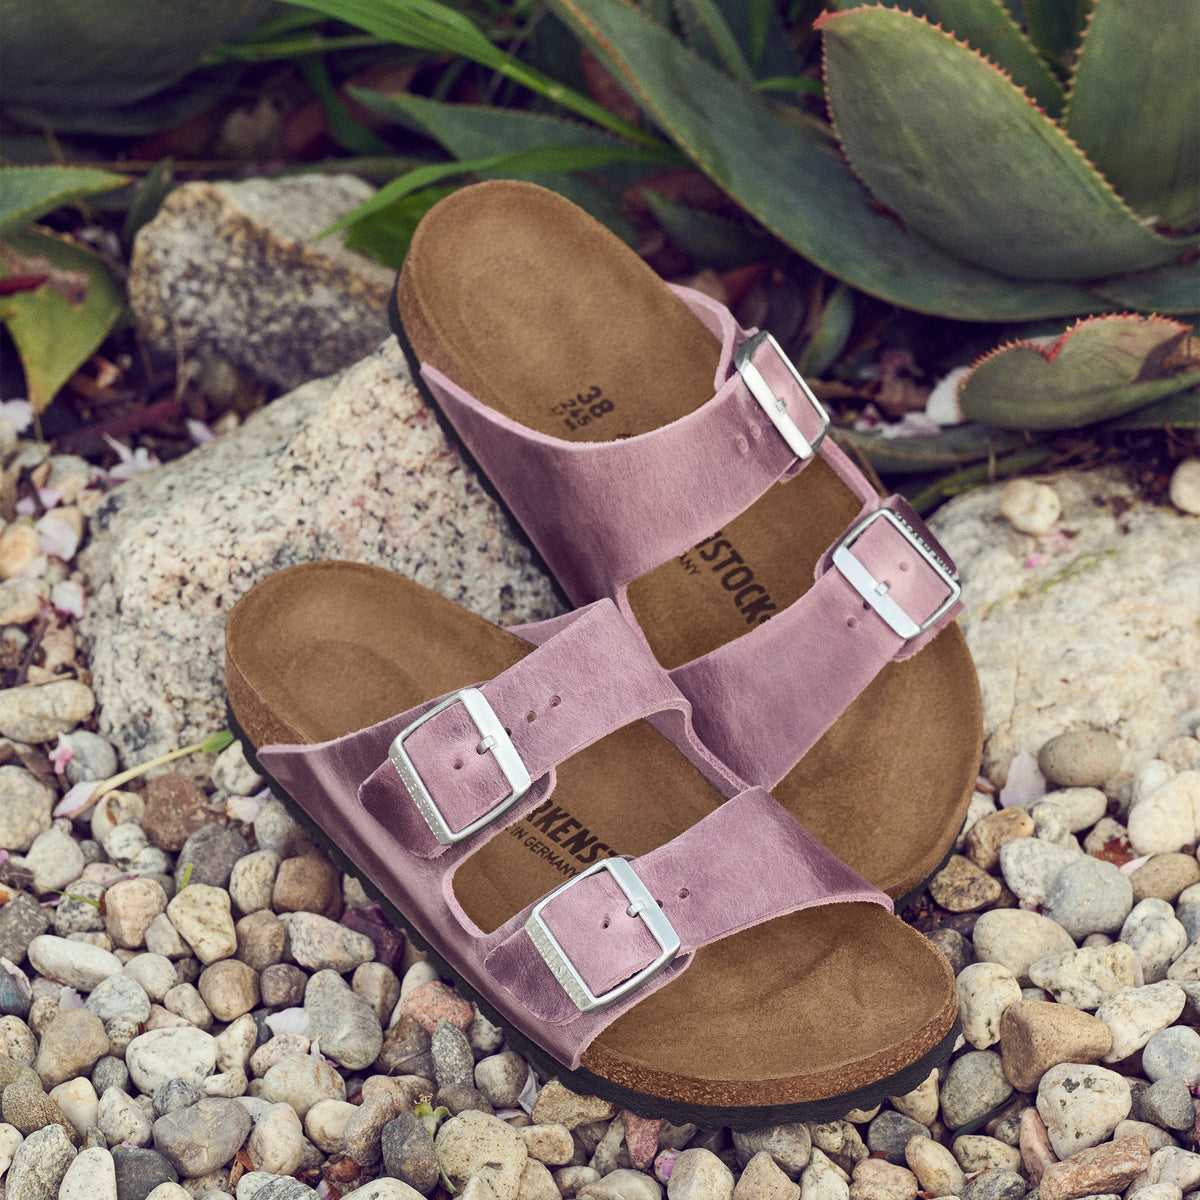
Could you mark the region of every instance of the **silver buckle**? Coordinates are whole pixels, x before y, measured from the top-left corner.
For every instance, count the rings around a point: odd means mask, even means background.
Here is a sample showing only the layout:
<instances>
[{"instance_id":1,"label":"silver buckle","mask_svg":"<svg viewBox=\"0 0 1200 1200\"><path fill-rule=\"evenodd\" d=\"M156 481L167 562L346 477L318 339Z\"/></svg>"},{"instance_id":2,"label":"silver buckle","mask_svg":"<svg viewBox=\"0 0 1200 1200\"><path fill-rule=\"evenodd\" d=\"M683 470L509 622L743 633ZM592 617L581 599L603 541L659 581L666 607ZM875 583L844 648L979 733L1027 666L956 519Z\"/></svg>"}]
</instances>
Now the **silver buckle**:
<instances>
[{"instance_id":1,"label":"silver buckle","mask_svg":"<svg viewBox=\"0 0 1200 1200\"><path fill-rule=\"evenodd\" d=\"M734 355L734 366L741 375L754 398L793 452L803 461L813 457L830 426L830 417L772 335L766 331L761 331L742 343ZM774 393L761 373L751 360L756 351L765 342L769 344L791 375L820 420L822 429L812 443L805 437L787 411L785 400Z\"/></svg>"},{"instance_id":2,"label":"silver buckle","mask_svg":"<svg viewBox=\"0 0 1200 1200\"><path fill-rule=\"evenodd\" d=\"M864 519L835 550L832 557L833 565L896 634L906 640L911 640L925 633L945 615L961 596L961 587L954 572L908 522L890 509L881 508ZM887 520L897 529L948 588L949 595L933 614L919 624L908 616L898 604L887 595L888 585L875 579L849 550L874 522L882 519Z\"/></svg>"},{"instance_id":3,"label":"silver buckle","mask_svg":"<svg viewBox=\"0 0 1200 1200\"><path fill-rule=\"evenodd\" d=\"M557 888L535 904L524 926L534 945L564 990L583 1014L610 1005L639 987L669 965L680 949L680 939L663 911L626 859L617 857L602 860ZM540 916L546 906L568 888L599 871L607 871L630 902L625 914L640 917L660 948L660 954L645 968L598 996L591 991Z\"/></svg>"},{"instance_id":4,"label":"silver buckle","mask_svg":"<svg viewBox=\"0 0 1200 1200\"><path fill-rule=\"evenodd\" d=\"M467 688L459 691L435 705L404 729L389 746L389 756L410 796L438 842L444 846L460 842L495 820L524 796L531 786L531 778L509 736L484 695L477 688ZM485 814L460 831L451 830L404 748L403 742L413 731L450 706L461 702L481 735L477 753L492 753L511 791Z\"/></svg>"}]
</instances>

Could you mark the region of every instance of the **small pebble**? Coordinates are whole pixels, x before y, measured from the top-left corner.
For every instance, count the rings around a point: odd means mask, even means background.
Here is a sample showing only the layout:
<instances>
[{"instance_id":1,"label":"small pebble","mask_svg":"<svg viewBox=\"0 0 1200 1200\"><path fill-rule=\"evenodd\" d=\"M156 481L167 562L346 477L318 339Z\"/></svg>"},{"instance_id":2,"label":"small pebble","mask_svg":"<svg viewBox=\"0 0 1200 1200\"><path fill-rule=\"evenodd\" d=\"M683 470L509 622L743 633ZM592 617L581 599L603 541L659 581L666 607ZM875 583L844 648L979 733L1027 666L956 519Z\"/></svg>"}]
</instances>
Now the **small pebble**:
<instances>
[{"instance_id":1,"label":"small pebble","mask_svg":"<svg viewBox=\"0 0 1200 1200\"><path fill-rule=\"evenodd\" d=\"M290 912L282 915L281 919L289 933L291 952L297 964L313 972L331 970L338 974L344 974L375 957L375 947L370 938L317 913L309 912ZM469 1011L470 1005L462 1001Z\"/></svg>"},{"instance_id":2,"label":"small pebble","mask_svg":"<svg viewBox=\"0 0 1200 1200\"><path fill-rule=\"evenodd\" d=\"M1034 985L1052 993L1061 1004L1084 1010L1093 1010L1122 989L1136 986L1141 981L1141 965L1133 949L1121 941L1107 946L1093 946L1083 947L1039 960L1030 969L1030 979Z\"/></svg>"},{"instance_id":3,"label":"small pebble","mask_svg":"<svg viewBox=\"0 0 1200 1200\"><path fill-rule=\"evenodd\" d=\"M724 1162L709 1150L701 1148L684 1149L678 1156L667 1187L668 1200L732 1200L734 1193L734 1176Z\"/></svg>"},{"instance_id":4,"label":"small pebble","mask_svg":"<svg viewBox=\"0 0 1200 1200\"><path fill-rule=\"evenodd\" d=\"M966 1184L961 1194L965 1200L1020 1200L1026 1194L1026 1183L1014 1169L1006 1168L993 1168L987 1170Z\"/></svg>"},{"instance_id":5,"label":"small pebble","mask_svg":"<svg viewBox=\"0 0 1200 1200\"><path fill-rule=\"evenodd\" d=\"M974 964L964 969L957 978L957 985L963 1034L976 1049L985 1049L1000 1040L1001 1018L1006 1009L1020 999L1020 988L1010 969L998 963L985 962Z\"/></svg>"},{"instance_id":6,"label":"small pebble","mask_svg":"<svg viewBox=\"0 0 1200 1200\"><path fill-rule=\"evenodd\" d=\"M1007 967L1020 983L1028 982L1030 966L1042 959L1076 949L1074 940L1061 926L1044 916L1020 909L997 909L983 913L976 923L973 932L974 947L978 960L1000 963Z\"/></svg>"},{"instance_id":7,"label":"small pebble","mask_svg":"<svg viewBox=\"0 0 1200 1200\"><path fill-rule=\"evenodd\" d=\"M304 1136L300 1118L294 1108L288 1103L272 1103L257 1118L246 1145L247 1150L257 1169L276 1175L289 1175L300 1167L304 1158Z\"/></svg>"},{"instance_id":8,"label":"small pebble","mask_svg":"<svg viewBox=\"0 0 1200 1200\"><path fill-rule=\"evenodd\" d=\"M744 1168L734 1190L734 1200L801 1200L802 1188L786 1176L770 1155L764 1151L754 1155ZM839 1178L833 1176L840 1188L828 1188L824 1176L819 1180L811 1182L807 1194L808 1200L848 1200L849 1190L847 1184ZM563 1172L556 1172L556 1182ZM804 1173L814 1169L810 1166Z\"/></svg>"},{"instance_id":9,"label":"small pebble","mask_svg":"<svg viewBox=\"0 0 1200 1200\"><path fill-rule=\"evenodd\" d=\"M1035 829L1033 818L1023 809L1015 806L995 812L980 819L968 832L965 842L965 852L967 857L983 870L991 871L998 865L1000 850L1007 843L1017 838L1032 837Z\"/></svg>"},{"instance_id":10,"label":"small pebble","mask_svg":"<svg viewBox=\"0 0 1200 1200\"><path fill-rule=\"evenodd\" d=\"M295 1007L302 1004L308 977L301 969L292 964L279 963L264 968L260 977L260 986L262 1002L266 1007L273 1008Z\"/></svg>"},{"instance_id":11,"label":"small pebble","mask_svg":"<svg viewBox=\"0 0 1200 1200\"><path fill-rule=\"evenodd\" d=\"M198 959L205 965L233 955L238 949L229 893L222 888L201 883L190 883L167 904L166 913L173 925L190 946Z\"/></svg>"},{"instance_id":12,"label":"small pebble","mask_svg":"<svg viewBox=\"0 0 1200 1200\"><path fill-rule=\"evenodd\" d=\"M1093 933L1113 934L1121 929L1133 906L1132 887L1129 879L1113 864L1085 855L1064 866L1050 886L1043 908L1044 915L1055 922L1077 941Z\"/></svg>"},{"instance_id":13,"label":"small pebble","mask_svg":"<svg viewBox=\"0 0 1200 1200\"><path fill-rule=\"evenodd\" d=\"M304 1006L308 1014L310 1036L320 1039L322 1053L350 1070L361 1070L374 1062L382 1049L383 1035L380 1024L369 1004L354 992L340 974L333 970L323 969L312 975L306 986ZM466 1055L470 1059L469 1047Z\"/></svg>"},{"instance_id":14,"label":"small pebble","mask_svg":"<svg viewBox=\"0 0 1200 1200\"><path fill-rule=\"evenodd\" d=\"M1142 1117L1163 1129L1183 1132L1192 1127L1195 1120L1195 1113L1189 1086L1184 1076L1176 1074L1166 1074L1151 1085L1142 1095L1140 1101Z\"/></svg>"},{"instance_id":15,"label":"small pebble","mask_svg":"<svg viewBox=\"0 0 1200 1200\"><path fill-rule=\"evenodd\" d=\"M761 1151L766 1151L790 1178L796 1179L811 1159L812 1141L811 1132L806 1125L795 1123L733 1132L733 1142L739 1164L744 1166L753 1156Z\"/></svg>"},{"instance_id":16,"label":"small pebble","mask_svg":"<svg viewBox=\"0 0 1200 1200\"><path fill-rule=\"evenodd\" d=\"M999 503L1000 512L1020 532L1033 535L1047 534L1053 527L1061 514L1061 503L1057 494L1052 487L1028 479L1018 478L1008 482L1002 491Z\"/></svg>"},{"instance_id":17,"label":"small pebble","mask_svg":"<svg viewBox=\"0 0 1200 1200\"><path fill-rule=\"evenodd\" d=\"M908 1169L889 1163L885 1160L872 1158L859 1163L854 1169L849 1190L849 1200L915 1200L920 1187L916 1176Z\"/></svg>"},{"instance_id":18,"label":"small pebble","mask_svg":"<svg viewBox=\"0 0 1200 1200\"><path fill-rule=\"evenodd\" d=\"M232 1159L251 1132L252 1122L245 1108L234 1099L203 1098L193 1105L172 1111L160 1117L153 1126L154 1146L183 1177L197 1177L222 1167Z\"/></svg>"},{"instance_id":19,"label":"small pebble","mask_svg":"<svg viewBox=\"0 0 1200 1200\"><path fill-rule=\"evenodd\" d=\"M905 1147L905 1155L908 1166L917 1177L922 1190L939 1197L961 1194L965 1186L965 1176L950 1150L926 1136L914 1136Z\"/></svg>"},{"instance_id":20,"label":"small pebble","mask_svg":"<svg viewBox=\"0 0 1200 1200\"><path fill-rule=\"evenodd\" d=\"M28 850L37 836L50 828L54 794L29 772L20 767L0 764L0 793L6 802L0 806L0 846L19 853Z\"/></svg>"},{"instance_id":21,"label":"small pebble","mask_svg":"<svg viewBox=\"0 0 1200 1200\"><path fill-rule=\"evenodd\" d=\"M1067 1161L1060 1161L1047 1167L1040 1180L1039 1191L1042 1200L1068 1200L1085 1195L1107 1195L1120 1192L1147 1167L1150 1156L1148 1146L1143 1138L1135 1137L1079 1150Z\"/></svg>"},{"instance_id":22,"label":"small pebble","mask_svg":"<svg viewBox=\"0 0 1200 1200\"><path fill-rule=\"evenodd\" d=\"M1051 887L1061 872L1076 856L1049 841L1034 837L1012 839L1000 848L1000 865L1005 883L1018 898L1032 905L1044 905Z\"/></svg>"},{"instance_id":23,"label":"small pebble","mask_svg":"<svg viewBox=\"0 0 1200 1200\"><path fill-rule=\"evenodd\" d=\"M936 1120L939 1106L938 1095L938 1073L935 1068L918 1087L903 1096L894 1096L889 1098L896 1111L926 1126L930 1126Z\"/></svg>"},{"instance_id":24,"label":"small pebble","mask_svg":"<svg viewBox=\"0 0 1200 1200\"><path fill-rule=\"evenodd\" d=\"M1140 901L1132 910L1120 928L1120 941L1130 945L1136 952L1141 964L1144 981L1149 984L1164 980L1171 964L1188 946L1187 934L1181 923L1175 918L1172 906L1163 900L1151 898Z\"/></svg>"},{"instance_id":25,"label":"small pebble","mask_svg":"<svg viewBox=\"0 0 1200 1200\"><path fill-rule=\"evenodd\" d=\"M1012 1092L1012 1085L1004 1074L1000 1055L990 1050L978 1050L965 1053L951 1063L942 1084L940 1095L943 1121L949 1129L958 1129L977 1121L1002 1104Z\"/></svg>"},{"instance_id":26,"label":"small pebble","mask_svg":"<svg viewBox=\"0 0 1200 1200\"><path fill-rule=\"evenodd\" d=\"M95 698L90 688L75 680L61 680L37 686L12 687L0 691L0 735L21 743L36 744L55 740L57 735L71 732L91 715L95 706ZM0 536L0 542L13 527Z\"/></svg>"},{"instance_id":27,"label":"small pebble","mask_svg":"<svg viewBox=\"0 0 1200 1200\"><path fill-rule=\"evenodd\" d=\"M216 1043L212 1035L192 1027L185 1026L150 1031L133 1039L124 1054L133 1082L144 1093L152 1096L160 1085L169 1079L182 1078L199 1083L214 1069L216 1061Z\"/></svg>"},{"instance_id":28,"label":"small pebble","mask_svg":"<svg viewBox=\"0 0 1200 1200\"><path fill-rule=\"evenodd\" d=\"M1128 1116L1132 1102L1129 1082L1126 1078L1100 1066L1067 1063L1052 1067L1042 1076L1037 1093L1037 1108L1056 1156L1061 1160L1106 1141L1112 1134L1119 1122Z\"/></svg>"},{"instance_id":29,"label":"small pebble","mask_svg":"<svg viewBox=\"0 0 1200 1200\"><path fill-rule=\"evenodd\" d=\"M275 877L272 893L272 907L279 914L300 912L319 915L336 922L342 914L343 904L340 872L325 856L314 854L285 858L280 864Z\"/></svg>"},{"instance_id":30,"label":"small pebble","mask_svg":"<svg viewBox=\"0 0 1200 1200\"><path fill-rule=\"evenodd\" d=\"M946 865L929 881L930 894L941 907L952 912L967 912L982 909L999 898L1000 886L998 882L968 859L959 855L952 855Z\"/></svg>"},{"instance_id":31,"label":"small pebble","mask_svg":"<svg viewBox=\"0 0 1200 1200\"><path fill-rule=\"evenodd\" d=\"M1200 865L1194 855L1179 853L1166 853L1153 856L1133 873L1130 879L1135 904L1147 898L1156 898L1172 904L1186 889L1200 881Z\"/></svg>"},{"instance_id":32,"label":"small pebble","mask_svg":"<svg viewBox=\"0 0 1200 1200\"><path fill-rule=\"evenodd\" d=\"M178 1184L178 1174L166 1158L155 1150L137 1147L129 1148L117 1144L112 1151L119 1200L144 1200L155 1188L164 1183Z\"/></svg>"},{"instance_id":33,"label":"small pebble","mask_svg":"<svg viewBox=\"0 0 1200 1200\"><path fill-rule=\"evenodd\" d=\"M1102 731L1077 729L1062 733L1044 744L1038 754L1038 767L1046 778L1064 787L1080 787L1099 788L1121 769L1121 749L1115 738Z\"/></svg>"},{"instance_id":34,"label":"small pebble","mask_svg":"<svg viewBox=\"0 0 1200 1200\"><path fill-rule=\"evenodd\" d=\"M952 1152L964 1173L972 1175L981 1172L1003 1169L1015 1172L1021 1167L1021 1157L1018 1149L994 1137L980 1134L970 1134L957 1137L952 1144Z\"/></svg>"},{"instance_id":35,"label":"small pebble","mask_svg":"<svg viewBox=\"0 0 1200 1200\"><path fill-rule=\"evenodd\" d=\"M221 1022L229 1022L248 1012L258 1004L260 997L258 974L248 965L235 959L224 959L207 966L198 978L198 991L215 1019Z\"/></svg>"},{"instance_id":36,"label":"small pebble","mask_svg":"<svg viewBox=\"0 0 1200 1200\"><path fill-rule=\"evenodd\" d=\"M1138 855L1174 852L1195 846L1200 822L1200 771L1192 770L1175 774L1141 800L1129 813L1129 836L1134 850Z\"/></svg>"},{"instance_id":37,"label":"small pebble","mask_svg":"<svg viewBox=\"0 0 1200 1200\"><path fill-rule=\"evenodd\" d=\"M404 1182L426 1196L440 1179L440 1170L433 1141L423 1122L411 1112L401 1112L396 1118L385 1125L381 1137L381 1148L385 1170L390 1175Z\"/></svg>"},{"instance_id":38,"label":"small pebble","mask_svg":"<svg viewBox=\"0 0 1200 1200\"><path fill-rule=\"evenodd\" d=\"M1003 1071L1019 1091L1033 1093L1047 1070L1062 1063L1088 1064L1098 1062L1112 1048L1112 1033L1105 1021L1066 1005L1035 1000L1022 1000L1007 1009L999 1023Z\"/></svg>"},{"instance_id":39,"label":"small pebble","mask_svg":"<svg viewBox=\"0 0 1200 1200\"><path fill-rule=\"evenodd\" d=\"M463 1187L472 1175L482 1176L492 1183L498 1196L515 1199L522 1171L528 1156L525 1145L518 1132L495 1116L469 1111L448 1119L438 1129L435 1141L437 1158L451 1183L457 1188Z\"/></svg>"},{"instance_id":40,"label":"small pebble","mask_svg":"<svg viewBox=\"0 0 1200 1200\"><path fill-rule=\"evenodd\" d=\"M346 1099L345 1082L339 1073L323 1060L308 1054L293 1054L271 1067L262 1078L259 1094L271 1103L286 1103L303 1119L313 1104L322 1099Z\"/></svg>"},{"instance_id":41,"label":"small pebble","mask_svg":"<svg viewBox=\"0 0 1200 1200\"><path fill-rule=\"evenodd\" d=\"M888 1161L902 1166L906 1160L906 1147L911 1140L919 1136L928 1140L929 1130L927 1126L896 1111L887 1110L881 1112L870 1122L866 1142L871 1153L882 1153Z\"/></svg>"},{"instance_id":42,"label":"small pebble","mask_svg":"<svg viewBox=\"0 0 1200 1200\"><path fill-rule=\"evenodd\" d=\"M76 1151L61 1125L52 1124L28 1134L15 1152L5 1178L6 1194L12 1200L55 1200L67 1171L76 1155Z\"/></svg>"},{"instance_id":43,"label":"small pebble","mask_svg":"<svg viewBox=\"0 0 1200 1200\"><path fill-rule=\"evenodd\" d=\"M1183 512L1196 515L1200 513L1200 459L1192 458L1181 461L1172 472L1168 488L1168 494L1172 504Z\"/></svg>"},{"instance_id":44,"label":"small pebble","mask_svg":"<svg viewBox=\"0 0 1200 1200\"><path fill-rule=\"evenodd\" d=\"M1200 1033L1188 1026L1176 1026L1156 1032L1146 1044L1142 1053L1142 1067L1147 1077L1153 1082L1164 1081L1171 1078L1181 1079L1189 1088L1200 1084Z\"/></svg>"}]
</instances>

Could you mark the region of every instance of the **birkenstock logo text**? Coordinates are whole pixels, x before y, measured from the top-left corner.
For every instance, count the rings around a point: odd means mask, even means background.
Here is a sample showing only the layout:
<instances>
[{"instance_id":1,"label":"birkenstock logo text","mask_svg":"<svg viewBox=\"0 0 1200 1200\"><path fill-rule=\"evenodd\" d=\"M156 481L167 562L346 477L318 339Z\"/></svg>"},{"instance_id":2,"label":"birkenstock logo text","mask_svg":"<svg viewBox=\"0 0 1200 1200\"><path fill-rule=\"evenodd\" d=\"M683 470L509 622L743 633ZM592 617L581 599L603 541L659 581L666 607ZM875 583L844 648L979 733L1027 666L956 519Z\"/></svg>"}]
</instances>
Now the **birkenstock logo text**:
<instances>
[{"instance_id":1,"label":"birkenstock logo text","mask_svg":"<svg viewBox=\"0 0 1200 1200\"><path fill-rule=\"evenodd\" d=\"M593 420L598 420L613 411L614 405L612 400L603 396L602 388L598 385L591 385L586 392L580 392L571 400L552 406L551 413L561 419L568 430L574 432L585 427Z\"/></svg>"},{"instance_id":2,"label":"birkenstock logo text","mask_svg":"<svg viewBox=\"0 0 1200 1200\"><path fill-rule=\"evenodd\" d=\"M721 587L732 595L733 602L745 618L747 624L758 624L768 619L778 608L766 588L755 581L754 569L747 564L721 530L697 545L692 550L680 555L678 560L689 574L698 575L707 570L718 577ZM700 562L696 561L693 555L698 555Z\"/></svg>"},{"instance_id":3,"label":"birkenstock logo text","mask_svg":"<svg viewBox=\"0 0 1200 1200\"><path fill-rule=\"evenodd\" d=\"M593 865L598 859L616 856L616 852L566 811L549 799L530 813L525 819L510 830L510 836L520 839L525 846L565 875L574 876L578 870L554 846L559 846L583 866ZM541 835L556 845L548 845Z\"/></svg>"}]
</instances>

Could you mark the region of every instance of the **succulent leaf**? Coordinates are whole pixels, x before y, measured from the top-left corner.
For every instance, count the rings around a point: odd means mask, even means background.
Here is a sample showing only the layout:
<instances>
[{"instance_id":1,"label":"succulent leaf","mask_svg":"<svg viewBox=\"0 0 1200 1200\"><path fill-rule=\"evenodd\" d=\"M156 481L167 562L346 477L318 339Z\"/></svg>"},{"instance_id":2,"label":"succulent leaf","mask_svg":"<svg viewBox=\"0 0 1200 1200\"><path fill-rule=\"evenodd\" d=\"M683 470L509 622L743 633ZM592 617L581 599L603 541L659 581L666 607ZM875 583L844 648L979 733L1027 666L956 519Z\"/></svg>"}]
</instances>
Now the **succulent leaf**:
<instances>
[{"instance_id":1,"label":"succulent leaf","mask_svg":"<svg viewBox=\"0 0 1200 1200\"><path fill-rule=\"evenodd\" d=\"M127 177L92 168L52 166L7 166L0 168L0 233L35 220L41 216L77 199L117 188L129 181Z\"/></svg>"},{"instance_id":2,"label":"succulent leaf","mask_svg":"<svg viewBox=\"0 0 1200 1200\"><path fill-rule=\"evenodd\" d=\"M960 384L959 401L965 417L1008 429L1041 430L1066 428L1118 416L1200 382L1200 349L1189 341L1190 327L1169 319L1124 314L1083 319L1047 347L1021 340L998 348L979 360Z\"/></svg>"},{"instance_id":3,"label":"succulent leaf","mask_svg":"<svg viewBox=\"0 0 1200 1200\"><path fill-rule=\"evenodd\" d=\"M853 167L874 194L916 231L955 255L1007 275L1028 279L1091 279L1167 263L1200 239L1163 237L1144 227L1064 133L1040 111L990 62L922 19L892 9L865 7L824 16L816 23L824 35L827 92L838 134Z\"/></svg>"},{"instance_id":4,"label":"succulent leaf","mask_svg":"<svg viewBox=\"0 0 1200 1200\"><path fill-rule=\"evenodd\" d=\"M35 226L12 233L0 247L0 276L29 273L35 267L46 272L47 280L35 289L21 291L0 298L0 320L7 326L25 371L29 399L36 411L44 411L64 384L101 343L117 319L123 305L121 289L99 258L84 247Z\"/></svg>"},{"instance_id":5,"label":"succulent leaf","mask_svg":"<svg viewBox=\"0 0 1200 1200\"><path fill-rule=\"evenodd\" d=\"M803 121L782 121L762 98L694 55L665 29L622 0L551 0L551 5L612 69L620 82L697 165L773 233L829 273L862 290L907 308L973 320L1017 320L1079 313L1100 308L1094 295L1071 284L1017 282L958 258L900 226L891 215L880 213L824 135Z\"/></svg>"},{"instance_id":6,"label":"succulent leaf","mask_svg":"<svg viewBox=\"0 0 1200 1200\"><path fill-rule=\"evenodd\" d=\"M1023 0L1022 6L1026 25L1032 40L1042 54L1052 61L1061 62L1075 44L1094 0Z\"/></svg>"},{"instance_id":7,"label":"succulent leaf","mask_svg":"<svg viewBox=\"0 0 1200 1200\"><path fill-rule=\"evenodd\" d=\"M1023 439L1016 433L1004 432L980 423L970 423L948 428L929 436L890 436L886 427L878 432L839 428L832 432L839 445L852 447L866 457L877 471L887 474L921 474L933 471L947 471L990 457L1007 453L1020 445Z\"/></svg>"},{"instance_id":8,"label":"succulent leaf","mask_svg":"<svg viewBox=\"0 0 1200 1200\"><path fill-rule=\"evenodd\" d=\"M1193 314L1200 312L1200 259L1164 266L1096 283L1090 289L1108 305L1118 309L1135 309L1147 312Z\"/></svg>"},{"instance_id":9,"label":"succulent leaf","mask_svg":"<svg viewBox=\"0 0 1200 1200\"><path fill-rule=\"evenodd\" d=\"M1135 0L1097 0L1083 44L1064 121L1067 131L1123 197L1139 213L1165 228L1191 228L1200 220L1200 64L1194 49L1200 45L1200 6L1193 0L1159 0L1151 11Z\"/></svg>"},{"instance_id":10,"label":"succulent leaf","mask_svg":"<svg viewBox=\"0 0 1200 1200\"><path fill-rule=\"evenodd\" d=\"M995 63L1011 77L1015 85L1022 88L1052 117L1060 115L1065 101L1064 88L1000 0L881 0L882 6L906 11L946 30ZM858 7L863 0L833 0L831 8L842 11Z\"/></svg>"}]
</instances>

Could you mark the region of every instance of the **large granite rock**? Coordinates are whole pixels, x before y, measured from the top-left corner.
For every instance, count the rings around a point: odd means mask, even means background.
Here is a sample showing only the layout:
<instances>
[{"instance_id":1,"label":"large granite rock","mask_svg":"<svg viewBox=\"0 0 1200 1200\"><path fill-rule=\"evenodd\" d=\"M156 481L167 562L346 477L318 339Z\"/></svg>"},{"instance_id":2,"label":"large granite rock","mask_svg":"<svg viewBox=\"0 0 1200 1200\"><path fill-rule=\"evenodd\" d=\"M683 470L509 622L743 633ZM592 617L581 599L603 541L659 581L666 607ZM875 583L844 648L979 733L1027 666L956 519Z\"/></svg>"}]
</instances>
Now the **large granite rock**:
<instances>
[{"instance_id":1,"label":"large granite rock","mask_svg":"<svg viewBox=\"0 0 1200 1200\"><path fill-rule=\"evenodd\" d=\"M225 725L222 673L224 620L233 603L257 581L284 566L327 557L375 563L397 570L504 625L559 612L553 589L499 509L450 445L409 380L398 344L393 340L338 377L311 383L268 405L233 432L153 472L136 477L110 492L92 519L90 544L80 559L92 589L82 631L87 641L103 731L128 762L137 762L204 737Z\"/></svg>"},{"instance_id":2,"label":"large granite rock","mask_svg":"<svg viewBox=\"0 0 1200 1200\"><path fill-rule=\"evenodd\" d=\"M1195 516L1141 502L1119 470L1059 474L1046 480L1059 496L1063 509L1053 534L1042 539L1018 532L999 511L1001 484L978 489L954 500L935 515L931 526L955 559L964 582L965 614L961 621L978 668L984 704L984 773L1003 784L1010 761L1022 750L1035 754L1049 738L1076 726L1104 730L1117 737L1122 750L1121 769L1104 791L1127 801L1134 771L1174 739L1192 736L1200 717L1200 523Z\"/></svg>"},{"instance_id":3,"label":"large granite rock","mask_svg":"<svg viewBox=\"0 0 1200 1200\"><path fill-rule=\"evenodd\" d=\"M345 247L340 236L317 239L326 228L374 194L371 186L350 176L304 176L274 180L256 179L233 183L186 183L170 194L156 217L138 233L131 262L129 293L141 333L152 345L199 367L211 362L229 365L273 388L286 390L352 365L376 347L387 334L385 307L394 272Z\"/></svg>"}]
</instances>

